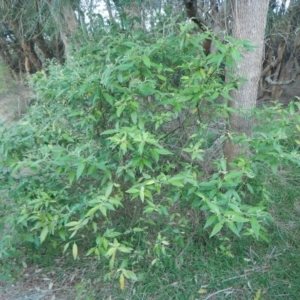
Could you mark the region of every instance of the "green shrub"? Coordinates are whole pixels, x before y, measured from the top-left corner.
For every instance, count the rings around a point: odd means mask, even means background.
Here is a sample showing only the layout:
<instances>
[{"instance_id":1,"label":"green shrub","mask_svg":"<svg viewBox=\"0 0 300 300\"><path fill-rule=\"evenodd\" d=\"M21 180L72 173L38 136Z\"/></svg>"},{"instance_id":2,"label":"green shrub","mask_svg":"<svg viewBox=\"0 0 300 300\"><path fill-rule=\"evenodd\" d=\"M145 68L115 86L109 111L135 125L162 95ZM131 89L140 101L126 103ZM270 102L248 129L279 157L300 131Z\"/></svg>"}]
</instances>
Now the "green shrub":
<instances>
[{"instance_id":1,"label":"green shrub","mask_svg":"<svg viewBox=\"0 0 300 300\"><path fill-rule=\"evenodd\" d=\"M0 185L5 201L11 203L10 213L3 220L19 235L14 240L7 235L1 242L0 257L11 257L22 247L52 247L72 252L74 259L84 255L93 255L98 259L107 259L109 271L106 278L119 277L121 283L125 278L138 279L133 271L140 261L159 265L168 254L168 247L184 246L189 233L211 227L210 236L250 235L255 238L267 239L264 226L271 218L266 210L266 204L270 197L267 183L254 181L264 168L276 168L282 159L299 163L299 154L290 151L291 144L298 148L293 135L288 136L286 132L295 132L298 115L294 110L293 117L285 111L287 126L281 128L283 109L275 108L256 112L254 117L263 119L267 113L279 121L268 134L262 129L251 138L235 137L236 142L247 144L252 150L252 156L237 158L235 169L227 170L226 161L222 156L208 159L213 171L206 171L202 162L209 149L226 138L224 128L230 111L224 98L231 102L230 91L238 86L239 79L233 78L224 83L224 65L229 70L235 66L234 61L240 59L240 47L249 47L245 41L237 42L228 37L223 44L210 34L194 35L190 34L190 24L173 28L174 33L167 36L160 34L135 37L120 33L116 36L106 35L97 44L91 43L73 56L73 60L65 66L50 65L47 77L44 72L33 76L33 84L37 94L37 98L29 113L14 128L1 127L0 138ZM206 56L199 46L205 38L212 38L219 52ZM194 218L189 217L192 210Z\"/></svg>"}]
</instances>

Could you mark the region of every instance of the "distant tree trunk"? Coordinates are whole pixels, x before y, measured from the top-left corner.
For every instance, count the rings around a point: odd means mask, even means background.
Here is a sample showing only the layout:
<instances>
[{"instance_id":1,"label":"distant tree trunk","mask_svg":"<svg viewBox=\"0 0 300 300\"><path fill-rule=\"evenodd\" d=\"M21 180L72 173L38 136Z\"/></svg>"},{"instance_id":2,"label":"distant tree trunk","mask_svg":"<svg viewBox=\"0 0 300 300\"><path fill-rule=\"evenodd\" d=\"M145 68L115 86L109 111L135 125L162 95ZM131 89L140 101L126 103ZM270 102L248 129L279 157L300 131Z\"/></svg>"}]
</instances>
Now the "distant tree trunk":
<instances>
[{"instance_id":1,"label":"distant tree trunk","mask_svg":"<svg viewBox=\"0 0 300 300\"><path fill-rule=\"evenodd\" d=\"M70 46L72 37L73 38L76 31L78 27L78 21L76 17L75 12L72 6L72 2L68 1L62 2L60 7L55 7L55 3L52 2L52 0L47 0L47 2L53 18L56 22L60 30L60 35L64 45L65 55L66 53L67 57L70 52ZM73 41L75 46L79 46L80 45L79 41Z\"/></svg>"},{"instance_id":2,"label":"distant tree trunk","mask_svg":"<svg viewBox=\"0 0 300 300\"><path fill-rule=\"evenodd\" d=\"M33 41L30 41L24 38L24 36L20 34L20 24L16 21L12 21L11 20L10 25L14 32L16 37L17 37L18 43L21 47L23 51L25 58L25 68L27 73L31 70L30 66L30 62L33 65L36 71L41 71L42 69L42 63L37 54L34 48L34 44Z\"/></svg>"},{"instance_id":3,"label":"distant tree trunk","mask_svg":"<svg viewBox=\"0 0 300 300\"><path fill-rule=\"evenodd\" d=\"M55 56L54 55L52 50L44 38L42 31L42 27L40 23L38 21L36 27L37 28L36 33L33 37L32 39L41 51L45 59L51 59Z\"/></svg>"},{"instance_id":4,"label":"distant tree trunk","mask_svg":"<svg viewBox=\"0 0 300 300\"><path fill-rule=\"evenodd\" d=\"M232 95L233 100L230 102L230 106L236 110L243 110L243 112L249 111L256 106L256 102L258 90L261 69L262 57L264 46L264 37L269 0L233 0L233 25L232 30L233 36L237 39L249 39L256 48L251 51L244 51L242 61L238 62L237 67L233 71L237 78L245 78L247 81L240 86L238 90L234 91ZM252 129L252 121L244 117L241 113L236 112L230 115L229 126L228 130L234 132L238 135L245 134L251 137ZM228 138L224 147L224 155L226 158L228 164L234 161L234 159L240 154L248 151L240 146L242 145L234 144L230 138Z\"/></svg>"},{"instance_id":5,"label":"distant tree trunk","mask_svg":"<svg viewBox=\"0 0 300 300\"><path fill-rule=\"evenodd\" d=\"M184 0L184 4L186 8L186 12L188 17L197 25L199 29L203 32L207 31L208 27L204 20L201 18L198 12L197 0ZM211 44L212 44L210 39L206 39L203 43L203 49L205 54L208 55L211 51Z\"/></svg>"},{"instance_id":6,"label":"distant tree trunk","mask_svg":"<svg viewBox=\"0 0 300 300\"><path fill-rule=\"evenodd\" d=\"M26 58L27 56L29 60L28 62L27 60L27 65L26 70L28 74L28 69L30 72L30 68L28 65L30 60L37 72L42 70L42 64L37 54L34 49L33 42L28 42L30 41L23 40L22 43L22 47Z\"/></svg>"},{"instance_id":7,"label":"distant tree trunk","mask_svg":"<svg viewBox=\"0 0 300 300\"><path fill-rule=\"evenodd\" d=\"M60 34L58 34L52 39L51 44L53 45L54 53L55 56L58 62L61 64L65 63L65 55L64 57L65 49L64 44L60 36Z\"/></svg>"}]
</instances>

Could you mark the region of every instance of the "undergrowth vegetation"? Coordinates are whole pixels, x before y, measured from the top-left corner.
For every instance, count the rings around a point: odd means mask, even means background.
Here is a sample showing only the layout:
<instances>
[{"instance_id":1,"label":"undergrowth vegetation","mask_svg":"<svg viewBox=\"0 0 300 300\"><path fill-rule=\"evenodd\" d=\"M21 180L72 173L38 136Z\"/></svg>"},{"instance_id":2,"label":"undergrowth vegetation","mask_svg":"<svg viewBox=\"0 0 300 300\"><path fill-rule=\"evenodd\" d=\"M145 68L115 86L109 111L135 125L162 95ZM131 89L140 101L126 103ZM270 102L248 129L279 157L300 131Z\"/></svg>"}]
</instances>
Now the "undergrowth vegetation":
<instances>
[{"instance_id":1,"label":"undergrowth vegetation","mask_svg":"<svg viewBox=\"0 0 300 300\"><path fill-rule=\"evenodd\" d=\"M129 279L136 281L148 275L144 268L173 269L184 264L184 251L204 252L199 248L212 245L219 257L235 257L238 252L238 238L247 241L262 240L268 244L268 231L273 220L271 207L276 199L274 191L278 188L281 174L293 169L295 185L299 184L299 164L300 124L299 103L291 103L286 109L278 104L247 112L255 121L253 137L239 136L226 130L228 122L230 91L242 84L242 78L232 78L230 71L241 58L241 49L251 49L247 41L235 41L228 36L221 42L211 34L191 35L191 25L179 25L168 28L170 34L157 33L153 35L106 34L98 43L90 42L65 65L50 64L48 70L31 76L36 98L27 115L13 127L0 127L0 147L1 233L0 251L2 280L14 276L15 263L22 260L25 254L33 253L37 256L49 251L57 253L71 253L74 259L92 256L107 266L105 279L118 279L121 290ZM222 154L222 145L227 137L249 149L246 155L241 155L229 169ZM219 52L206 56L198 46L207 38L211 38ZM229 75L224 79L225 67Z\"/></svg>"}]
</instances>

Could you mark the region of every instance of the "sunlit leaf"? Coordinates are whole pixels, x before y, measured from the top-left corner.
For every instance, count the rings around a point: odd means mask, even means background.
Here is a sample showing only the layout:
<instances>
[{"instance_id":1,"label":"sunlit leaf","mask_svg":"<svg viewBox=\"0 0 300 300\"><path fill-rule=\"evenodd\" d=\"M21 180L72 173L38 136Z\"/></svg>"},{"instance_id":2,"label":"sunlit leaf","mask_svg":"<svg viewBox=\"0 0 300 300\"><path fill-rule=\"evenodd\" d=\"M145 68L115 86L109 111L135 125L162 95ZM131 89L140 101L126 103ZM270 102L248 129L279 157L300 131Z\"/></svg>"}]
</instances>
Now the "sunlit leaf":
<instances>
[{"instance_id":1,"label":"sunlit leaf","mask_svg":"<svg viewBox=\"0 0 300 300\"><path fill-rule=\"evenodd\" d=\"M73 243L72 252L74 260L76 260L78 256L78 247L76 243L75 242Z\"/></svg>"},{"instance_id":2,"label":"sunlit leaf","mask_svg":"<svg viewBox=\"0 0 300 300\"><path fill-rule=\"evenodd\" d=\"M43 242L46 238L48 234L49 230L48 226L45 226L42 230L40 236L40 242L43 243Z\"/></svg>"},{"instance_id":3,"label":"sunlit leaf","mask_svg":"<svg viewBox=\"0 0 300 300\"><path fill-rule=\"evenodd\" d=\"M144 56L143 54L142 59L145 65L149 68L151 67L151 62L149 57L145 55Z\"/></svg>"},{"instance_id":4,"label":"sunlit leaf","mask_svg":"<svg viewBox=\"0 0 300 300\"><path fill-rule=\"evenodd\" d=\"M199 294L207 294L207 290L203 288L200 288L198 291Z\"/></svg>"},{"instance_id":5,"label":"sunlit leaf","mask_svg":"<svg viewBox=\"0 0 300 300\"><path fill-rule=\"evenodd\" d=\"M120 280L120 289L123 290L125 289L125 278L123 274L121 274L120 277L119 282Z\"/></svg>"}]
</instances>

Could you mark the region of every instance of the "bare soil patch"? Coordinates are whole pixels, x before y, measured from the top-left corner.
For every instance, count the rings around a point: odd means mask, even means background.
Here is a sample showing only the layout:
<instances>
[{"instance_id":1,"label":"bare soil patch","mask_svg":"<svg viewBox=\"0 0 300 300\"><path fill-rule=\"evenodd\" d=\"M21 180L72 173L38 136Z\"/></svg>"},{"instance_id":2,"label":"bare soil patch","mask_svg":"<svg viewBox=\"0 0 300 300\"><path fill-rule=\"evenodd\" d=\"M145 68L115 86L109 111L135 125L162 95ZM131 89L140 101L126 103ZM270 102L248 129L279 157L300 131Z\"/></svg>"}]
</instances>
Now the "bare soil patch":
<instances>
[{"instance_id":1,"label":"bare soil patch","mask_svg":"<svg viewBox=\"0 0 300 300\"><path fill-rule=\"evenodd\" d=\"M30 88L23 85L19 85L15 84L14 88L9 90L3 91L0 94L0 123L5 122L10 123L17 120L26 113L30 97L34 94Z\"/></svg>"}]
</instances>

